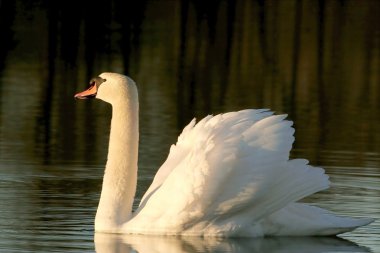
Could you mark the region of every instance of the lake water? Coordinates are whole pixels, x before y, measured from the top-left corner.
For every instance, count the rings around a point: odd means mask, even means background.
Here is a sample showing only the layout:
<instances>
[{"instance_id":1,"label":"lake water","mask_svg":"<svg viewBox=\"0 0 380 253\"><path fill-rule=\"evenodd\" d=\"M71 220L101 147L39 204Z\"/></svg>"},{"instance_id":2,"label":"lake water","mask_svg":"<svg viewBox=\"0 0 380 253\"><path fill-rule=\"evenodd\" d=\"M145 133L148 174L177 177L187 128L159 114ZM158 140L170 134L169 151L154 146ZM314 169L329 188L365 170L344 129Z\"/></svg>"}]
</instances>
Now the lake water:
<instances>
[{"instance_id":1,"label":"lake water","mask_svg":"<svg viewBox=\"0 0 380 253\"><path fill-rule=\"evenodd\" d=\"M65 1L16 1L0 1L0 28L2 32L0 52L0 252L199 252L380 252L380 6L379 1L362 0L330 1L226 1L141 1L132 6L123 1L100 1L99 5ZM140 133L139 177L136 204L149 185L157 169L165 159L169 148L185 125L194 117L248 108L270 108L277 113L287 113L296 128L294 148L291 155L308 159L311 164L325 168L332 180L332 187L303 200L343 215L376 218L374 223L338 237L229 239L136 236L94 235L93 225L107 153L111 107L98 101L75 101L72 95L86 87L89 79L104 71L127 73L138 83L140 96Z\"/></svg>"}]
</instances>

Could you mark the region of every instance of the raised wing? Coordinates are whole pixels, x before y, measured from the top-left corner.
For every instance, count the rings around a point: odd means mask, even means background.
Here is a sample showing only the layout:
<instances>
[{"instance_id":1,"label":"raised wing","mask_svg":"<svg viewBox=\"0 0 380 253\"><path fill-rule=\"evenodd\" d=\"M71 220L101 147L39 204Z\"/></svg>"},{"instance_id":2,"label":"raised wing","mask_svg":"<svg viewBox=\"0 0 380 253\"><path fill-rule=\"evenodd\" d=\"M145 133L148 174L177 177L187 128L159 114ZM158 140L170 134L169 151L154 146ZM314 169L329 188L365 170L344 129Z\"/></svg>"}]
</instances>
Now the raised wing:
<instances>
[{"instance_id":1,"label":"raised wing","mask_svg":"<svg viewBox=\"0 0 380 253\"><path fill-rule=\"evenodd\" d=\"M171 146L169 154L166 160L157 172L151 185L144 195L141 201L140 206L144 204L147 197L161 186L173 169L180 163L189 156L193 158L198 157L205 154L212 146L205 147L205 145L209 145L218 138L222 139L228 136L223 135L222 127L226 130L231 127L236 131L230 132L230 136L241 129L240 128L244 129L258 121L273 114L273 113L266 109L259 110L246 110L213 116L207 116L196 125L196 119L194 119L185 127L180 135L176 144ZM220 125L222 121L224 125ZM218 132L214 131L218 128ZM242 133L241 131L238 135Z\"/></svg>"},{"instance_id":2,"label":"raised wing","mask_svg":"<svg viewBox=\"0 0 380 253\"><path fill-rule=\"evenodd\" d=\"M295 160L289 161L289 153L294 140L292 122L284 120L286 115L273 116L269 110L247 110L206 117L196 124L194 120L187 126L179 137L177 144L171 147L169 156L157 173L152 184L145 195L132 220L126 224L125 229L131 232L136 232L168 234L203 234L230 235L238 232L290 203L298 200L317 191L328 187L328 178L322 169L309 167L306 160Z\"/></svg>"}]
</instances>

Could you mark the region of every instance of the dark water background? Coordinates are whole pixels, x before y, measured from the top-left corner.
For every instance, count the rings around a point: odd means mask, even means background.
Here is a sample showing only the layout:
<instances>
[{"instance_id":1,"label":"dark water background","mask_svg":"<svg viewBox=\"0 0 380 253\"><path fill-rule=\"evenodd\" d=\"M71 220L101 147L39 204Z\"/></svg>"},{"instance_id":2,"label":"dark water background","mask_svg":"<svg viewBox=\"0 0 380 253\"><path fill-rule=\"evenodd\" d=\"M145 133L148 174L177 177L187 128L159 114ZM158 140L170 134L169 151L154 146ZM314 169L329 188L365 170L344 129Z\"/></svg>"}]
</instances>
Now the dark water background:
<instances>
[{"instance_id":1,"label":"dark water background","mask_svg":"<svg viewBox=\"0 0 380 253\"><path fill-rule=\"evenodd\" d=\"M138 83L140 95L140 143L138 199L143 193L183 127L194 117L247 108L270 108L278 113L288 113L296 128L293 156L307 158L311 163L325 168L333 183L332 187L305 200L343 215L380 218L380 0L310 1L303 0L265 1L233 0L133 1L46 1L1 0L0 8L0 252L94 252L112 252L185 252L380 252L380 221L341 236L345 240L333 238L279 238L235 240L97 236L94 244L93 221L97 205L108 144L110 107L98 101L75 101L72 95L86 87L89 79L105 71L129 74Z\"/></svg>"}]
</instances>

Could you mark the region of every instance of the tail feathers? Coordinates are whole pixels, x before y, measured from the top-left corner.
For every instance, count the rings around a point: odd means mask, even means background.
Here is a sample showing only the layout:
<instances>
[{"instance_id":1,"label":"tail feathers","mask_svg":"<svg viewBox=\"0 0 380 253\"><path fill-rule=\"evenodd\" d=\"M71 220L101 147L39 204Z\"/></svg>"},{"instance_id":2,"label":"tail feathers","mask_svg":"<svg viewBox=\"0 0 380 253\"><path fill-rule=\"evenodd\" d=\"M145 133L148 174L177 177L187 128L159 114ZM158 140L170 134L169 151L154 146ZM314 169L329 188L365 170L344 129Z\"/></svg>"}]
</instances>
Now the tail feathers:
<instances>
[{"instance_id":1,"label":"tail feathers","mask_svg":"<svg viewBox=\"0 0 380 253\"><path fill-rule=\"evenodd\" d=\"M324 209L300 203L293 203L274 213L262 221L261 224L265 235L301 236L326 236L335 235L351 231L359 227L367 225L374 221L374 219L368 218L358 218L340 217Z\"/></svg>"}]
</instances>

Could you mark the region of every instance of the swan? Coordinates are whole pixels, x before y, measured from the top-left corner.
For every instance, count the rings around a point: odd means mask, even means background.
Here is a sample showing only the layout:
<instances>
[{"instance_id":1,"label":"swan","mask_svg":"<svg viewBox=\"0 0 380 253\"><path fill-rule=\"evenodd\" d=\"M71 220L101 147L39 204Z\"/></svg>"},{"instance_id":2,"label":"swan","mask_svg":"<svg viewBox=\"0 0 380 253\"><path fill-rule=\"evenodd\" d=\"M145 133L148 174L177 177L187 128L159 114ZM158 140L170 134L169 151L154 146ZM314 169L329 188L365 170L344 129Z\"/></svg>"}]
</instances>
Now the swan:
<instances>
[{"instance_id":1,"label":"swan","mask_svg":"<svg viewBox=\"0 0 380 253\"><path fill-rule=\"evenodd\" d=\"M106 233L195 236L236 237L337 235L373 222L372 218L359 218L339 217L324 209L298 202L302 198L329 187L329 179L322 168L311 167L305 159L289 159L289 154L294 140L292 122L285 119L288 115L276 115L268 109L249 109L205 117L197 123L194 118L183 130L176 144L171 146L169 155L158 171L136 210L132 211L137 182L138 143L139 137L139 107L137 86L131 78L117 73L103 73L91 80L88 90L77 93L74 97L79 99L94 98L100 99L112 105L112 115L108 154L103 180L100 198L95 218L95 231Z\"/></svg>"}]
</instances>

